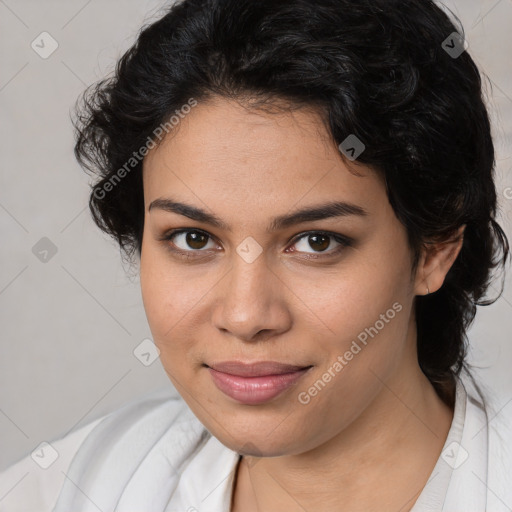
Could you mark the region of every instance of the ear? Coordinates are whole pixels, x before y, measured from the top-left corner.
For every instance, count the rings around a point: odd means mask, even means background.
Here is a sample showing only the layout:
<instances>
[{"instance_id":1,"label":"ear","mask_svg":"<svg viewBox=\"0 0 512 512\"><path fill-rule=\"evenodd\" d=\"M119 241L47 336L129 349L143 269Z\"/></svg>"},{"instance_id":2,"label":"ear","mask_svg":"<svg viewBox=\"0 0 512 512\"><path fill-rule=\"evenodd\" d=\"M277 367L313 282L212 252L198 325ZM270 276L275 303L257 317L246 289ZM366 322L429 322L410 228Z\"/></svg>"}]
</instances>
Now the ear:
<instances>
[{"instance_id":1,"label":"ear","mask_svg":"<svg viewBox=\"0 0 512 512\"><path fill-rule=\"evenodd\" d=\"M415 295L426 295L434 292L440 289L449 270L456 259L462 247L464 232L466 225L462 225L452 239L441 242L431 243L425 244L417 269L415 283Z\"/></svg>"}]
</instances>

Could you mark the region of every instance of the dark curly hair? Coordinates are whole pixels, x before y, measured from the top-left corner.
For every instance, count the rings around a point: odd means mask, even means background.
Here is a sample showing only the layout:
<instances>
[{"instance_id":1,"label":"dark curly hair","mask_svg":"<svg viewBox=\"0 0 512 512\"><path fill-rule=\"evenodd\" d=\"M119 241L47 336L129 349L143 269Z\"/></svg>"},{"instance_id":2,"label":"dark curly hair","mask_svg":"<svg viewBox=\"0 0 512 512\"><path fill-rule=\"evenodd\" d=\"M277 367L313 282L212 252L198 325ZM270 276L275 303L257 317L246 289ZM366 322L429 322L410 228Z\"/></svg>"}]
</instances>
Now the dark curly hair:
<instances>
[{"instance_id":1,"label":"dark curly hair","mask_svg":"<svg viewBox=\"0 0 512 512\"><path fill-rule=\"evenodd\" d=\"M481 75L469 54L460 47L464 34L432 0L183 0L171 6L162 17L142 28L136 42L118 61L113 75L88 88L78 102L74 122L76 137L75 155L86 171L98 174L88 202L96 225L117 240L123 256L132 261L136 253L140 258L144 220L142 158L134 158L173 113L178 113L192 98L198 102L217 96L236 100L258 110L284 103L290 108L313 107L319 112L334 142L339 145L348 135L355 134L367 147L357 160L385 177L390 204L407 231L415 271L423 245L450 239L461 225L466 225L462 248L439 291L415 299L419 365L445 403L453 404L454 376L466 367L467 330L474 318L477 305L488 305L497 300L483 300L498 265L505 265L509 252L508 238L495 220L497 201L494 179L494 151L489 120L483 97ZM458 43L460 56L447 51Z\"/></svg>"}]
</instances>

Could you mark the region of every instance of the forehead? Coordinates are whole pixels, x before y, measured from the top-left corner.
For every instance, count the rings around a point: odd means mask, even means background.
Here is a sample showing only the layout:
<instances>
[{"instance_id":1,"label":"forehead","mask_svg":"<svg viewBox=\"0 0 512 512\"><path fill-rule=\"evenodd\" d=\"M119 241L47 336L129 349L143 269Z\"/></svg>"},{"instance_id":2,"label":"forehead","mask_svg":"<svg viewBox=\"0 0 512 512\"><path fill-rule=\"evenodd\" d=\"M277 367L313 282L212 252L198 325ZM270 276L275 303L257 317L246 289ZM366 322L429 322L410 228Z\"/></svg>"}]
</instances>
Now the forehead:
<instances>
[{"instance_id":1,"label":"forehead","mask_svg":"<svg viewBox=\"0 0 512 512\"><path fill-rule=\"evenodd\" d=\"M369 210L378 206L378 202L387 202L384 184L376 172L354 162L344 162L335 142L331 138L319 114L312 109L271 112L248 110L235 101L217 98L213 101L201 102L180 120L179 124L158 147L150 151L145 158L143 167L145 204L147 208L154 199L168 195L185 199L199 206L215 206L220 208L254 210L269 208L280 212L300 205L335 199L358 203ZM350 172L348 164L352 165L359 176Z\"/></svg>"}]
</instances>

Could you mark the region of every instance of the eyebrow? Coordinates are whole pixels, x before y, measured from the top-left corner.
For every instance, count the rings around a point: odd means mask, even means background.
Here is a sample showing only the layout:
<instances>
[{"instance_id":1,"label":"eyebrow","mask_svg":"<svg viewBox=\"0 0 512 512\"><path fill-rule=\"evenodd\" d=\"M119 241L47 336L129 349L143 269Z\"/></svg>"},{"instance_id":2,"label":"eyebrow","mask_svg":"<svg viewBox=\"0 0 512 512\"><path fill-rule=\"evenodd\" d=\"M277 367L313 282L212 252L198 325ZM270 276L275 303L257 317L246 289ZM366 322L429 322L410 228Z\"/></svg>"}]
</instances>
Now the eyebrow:
<instances>
[{"instance_id":1,"label":"eyebrow","mask_svg":"<svg viewBox=\"0 0 512 512\"><path fill-rule=\"evenodd\" d=\"M268 232L280 230L301 223L322 220L330 218L353 216L359 216L363 217L369 215L368 211L361 207L352 203L341 201L335 201L322 204L313 205L273 218L267 229ZM159 198L150 203L148 210L157 209L181 215L196 221L205 223L226 231L231 232L231 227L216 216L207 212L203 209L167 198Z\"/></svg>"}]
</instances>

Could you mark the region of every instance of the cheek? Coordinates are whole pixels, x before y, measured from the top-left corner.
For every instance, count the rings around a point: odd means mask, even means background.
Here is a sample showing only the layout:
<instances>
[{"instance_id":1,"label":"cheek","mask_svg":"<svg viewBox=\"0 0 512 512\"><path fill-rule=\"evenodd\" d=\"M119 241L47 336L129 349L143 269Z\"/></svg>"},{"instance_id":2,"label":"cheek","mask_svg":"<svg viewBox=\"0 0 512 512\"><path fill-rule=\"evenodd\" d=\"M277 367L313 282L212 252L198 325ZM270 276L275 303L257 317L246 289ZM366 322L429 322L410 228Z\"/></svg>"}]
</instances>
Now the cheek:
<instances>
[{"instance_id":1,"label":"cheek","mask_svg":"<svg viewBox=\"0 0 512 512\"><path fill-rule=\"evenodd\" d=\"M329 389L336 389L335 394L341 393L351 403L350 397L359 396L364 403L364 395L371 396L373 391L380 387L378 377L385 378L400 360L406 344L409 320L410 294L410 281L408 275L407 258L397 250L394 254L376 251L374 256L370 255L358 264L351 265L331 273L325 281L318 281L314 292L308 298L314 306L314 310L330 330L324 329L326 336L321 338L320 345L324 354L323 361L314 377L328 383ZM332 398L323 393L318 403Z\"/></svg>"},{"instance_id":2,"label":"cheek","mask_svg":"<svg viewBox=\"0 0 512 512\"><path fill-rule=\"evenodd\" d=\"M141 291L145 312L154 342L160 351L160 359L165 369L175 375L182 375L196 368L202 352L200 342L205 337L198 334L205 321L203 304L215 283L208 274L197 270L189 272L181 265L171 262L168 256L159 248L147 244L141 255L140 274Z\"/></svg>"},{"instance_id":3,"label":"cheek","mask_svg":"<svg viewBox=\"0 0 512 512\"><path fill-rule=\"evenodd\" d=\"M365 264L342 267L337 271L327 274L312 287L310 276L295 284L297 296L304 295L304 301L310 306L311 310L327 329L330 337L346 341L357 338L360 334L364 340L365 329L369 328L377 322L377 329L384 331L383 325L387 331L389 325L398 317L397 306L393 309L393 304L398 303L403 307L408 296L409 286L404 272L397 267L391 268L383 260L381 264Z\"/></svg>"},{"instance_id":4,"label":"cheek","mask_svg":"<svg viewBox=\"0 0 512 512\"><path fill-rule=\"evenodd\" d=\"M185 308L188 301L186 295L187 288L183 287L178 274L166 263L159 250L147 244L143 246L140 267L140 282L142 298L147 320L153 336L153 340L160 350L163 356L169 349L170 345L165 340L172 339L174 330L179 321L185 314Z\"/></svg>"},{"instance_id":5,"label":"cheek","mask_svg":"<svg viewBox=\"0 0 512 512\"><path fill-rule=\"evenodd\" d=\"M386 381L403 359L408 325L408 309L400 294L401 286L381 286L384 282L378 282L368 273L357 282L344 280L342 292L331 295L333 301L321 310L325 321L333 332L319 340L323 353L322 361L312 376L296 392L299 410L304 416L305 422L311 429L310 436L321 435L315 442L324 441L355 420L375 398L382 388L382 381ZM327 430L324 425L331 425Z\"/></svg>"},{"instance_id":6,"label":"cheek","mask_svg":"<svg viewBox=\"0 0 512 512\"><path fill-rule=\"evenodd\" d=\"M165 279L159 278L156 275L143 277L141 272L141 289L146 316L155 342L161 351L167 351L173 347L176 343L172 344L169 341L177 339L175 335L181 329L180 324L187 313L186 308L190 301L187 298L179 283L167 276Z\"/></svg>"},{"instance_id":7,"label":"cheek","mask_svg":"<svg viewBox=\"0 0 512 512\"><path fill-rule=\"evenodd\" d=\"M183 384L190 381L190 370L192 366L191 355L190 336L183 335L179 330L183 328L181 320L185 314L177 308L181 306L183 298L181 293L174 280L167 277L162 277L159 272L154 272L152 267L149 272L143 271L143 266L141 261L141 288L146 316L152 335L153 341L160 351L159 358L162 366L178 392L185 393L190 387L189 383L183 389Z\"/></svg>"}]
</instances>

